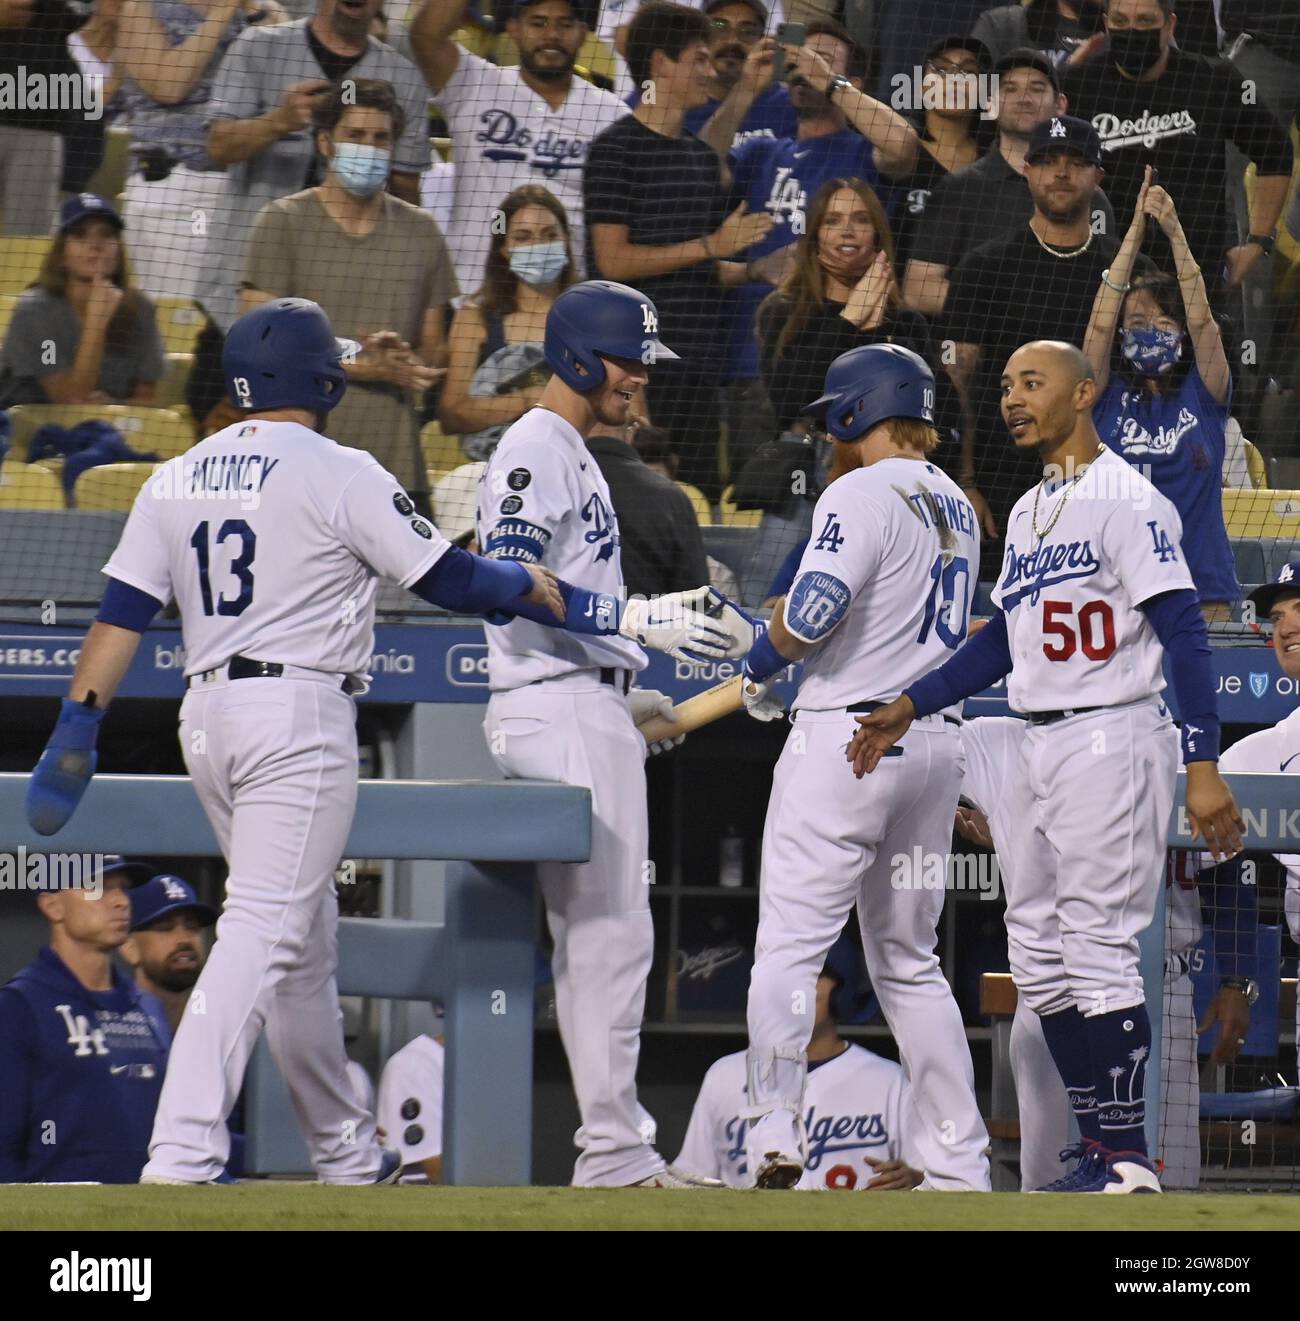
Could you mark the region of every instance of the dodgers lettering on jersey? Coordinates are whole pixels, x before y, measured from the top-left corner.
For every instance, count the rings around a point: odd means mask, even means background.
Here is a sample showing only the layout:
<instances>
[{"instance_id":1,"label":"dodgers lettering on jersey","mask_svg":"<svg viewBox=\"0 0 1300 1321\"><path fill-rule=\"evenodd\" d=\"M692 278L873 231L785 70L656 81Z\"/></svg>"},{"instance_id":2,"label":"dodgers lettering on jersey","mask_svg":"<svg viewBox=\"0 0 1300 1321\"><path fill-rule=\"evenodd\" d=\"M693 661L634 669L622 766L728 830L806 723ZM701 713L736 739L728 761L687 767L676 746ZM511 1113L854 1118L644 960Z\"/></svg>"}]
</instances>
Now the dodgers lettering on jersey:
<instances>
[{"instance_id":1,"label":"dodgers lettering on jersey","mask_svg":"<svg viewBox=\"0 0 1300 1321\"><path fill-rule=\"evenodd\" d=\"M606 482L576 429L550 410L534 408L508 428L479 480L476 513L476 537L486 557L544 564L563 580L590 590L619 597L625 593L619 551L618 524ZM544 626L525 619L487 628L491 691L503 691L575 671L610 667L639 671L646 666L646 656L637 644L618 635L582 635Z\"/></svg>"},{"instance_id":2,"label":"dodgers lettering on jersey","mask_svg":"<svg viewBox=\"0 0 1300 1321\"><path fill-rule=\"evenodd\" d=\"M890 458L843 475L822 494L814 512L811 535L787 600L784 620L794 635L813 641L829 632L827 640L807 658L794 709L834 710L865 700L890 700L927 671L942 663L965 638L979 565L979 527L975 513L959 487L933 464L904 458Z\"/></svg>"},{"instance_id":3,"label":"dodgers lettering on jersey","mask_svg":"<svg viewBox=\"0 0 1300 1321\"><path fill-rule=\"evenodd\" d=\"M805 1122L808 1139L808 1159L798 1189L864 1189L876 1173L866 1158L880 1161L903 1160L917 1168L921 1162L911 1151L903 1119L909 1107L907 1086L900 1066L853 1044L841 1055L810 1068L805 1093ZM690 1172L721 1179L733 1189L752 1186L745 1156L745 1135L750 1123L740 1115L747 1104L745 1052L738 1052L715 1061L705 1076L676 1165Z\"/></svg>"},{"instance_id":4,"label":"dodgers lettering on jersey","mask_svg":"<svg viewBox=\"0 0 1300 1321\"><path fill-rule=\"evenodd\" d=\"M330 672L360 675L368 671L374 644L374 603L379 575L409 587L432 568L449 544L416 510L397 480L365 452L341 445L297 423L257 421L233 424L158 468L142 487L118 545L103 572L166 602L174 597L181 612L187 676L219 666L235 655Z\"/></svg>"},{"instance_id":5,"label":"dodgers lettering on jersey","mask_svg":"<svg viewBox=\"0 0 1300 1321\"><path fill-rule=\"evenodd\" d=\"M1038 525L1051 531L1041 541L1033 532L1035 487L1019 499L1008 521L1004 562L992 599L1006 615L1013 669L1008 679L1008 699L1013 709L1027 713L1087 706L1118 705L1154 696L1163 690L1162 647L1140 605L1165 592L1195 588L1181 551L1182 525L1175 508L1137 470L1106 449L1075 479L1038 496Z\"/></svg>"}]
</instances>

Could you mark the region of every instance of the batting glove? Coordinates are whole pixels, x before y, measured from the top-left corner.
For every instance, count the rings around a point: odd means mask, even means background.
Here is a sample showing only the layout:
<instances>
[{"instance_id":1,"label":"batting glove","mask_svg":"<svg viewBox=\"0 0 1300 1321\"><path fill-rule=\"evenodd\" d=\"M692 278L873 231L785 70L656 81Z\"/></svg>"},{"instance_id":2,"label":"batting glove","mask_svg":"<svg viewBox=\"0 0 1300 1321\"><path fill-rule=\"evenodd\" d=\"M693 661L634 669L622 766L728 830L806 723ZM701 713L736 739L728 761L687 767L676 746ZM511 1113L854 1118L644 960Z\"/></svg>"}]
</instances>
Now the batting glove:
<instances>
[{"instance_id":1,"label":"batting glove","mask_svg":"<svg viewBox=\"0 0 1300 1321\"><path fill-rule=\"evenodd\" d=\"M735 658L746 655L752 647L760 629L758 622L751 616L723 594L710 587L710 603L706 611L710 618L729 635L732 641L732 647L727 653L727 658Z\"/></svg>"},{"instance_id":2,"label":"batting glove","mask_svg":"<svg viewBox=\"0 0 1300 1321\"><path fill-rule=\"evenodd\" d=\"M762 681L757 681L751 678L747 665L742 669L741 686L741 696L746 713L760 722L768 722L783 717L785 709L780 697L771 691L775 677Z\"/></svg>"},{"instance_id":3,"label":"batting glove","mask_svg":"<svg viewBox=\"0 0 1300 1321\"><path fill-rule=\"evenodd\" d=\"M654 717L661 717L671 722L676 720L672 698L659 691L636 688L629 691L627 698L634 723L638 728ZM678 746L685 741L685 733L678 736L666 738L648 744L649 752L654 756Z\"/></svg>"},{"instance_id":4,"label":"batting glove","mask_svg":"<svg viewBox=\"0 0 1300 1321\"><path fill-rule=\"evenodd\" d=\"M47 836L58 832L74 813L97 766L96 739L105 711L65 698L58 722L32 775L26 797L26 816L31 827L40 835Z\"/></svg>"},{"instance_id":5,"label":"batting glove","mask_svg":"<svg viewBox=\"0 0 1300 1321\"><path fill-rule=\"evenodd\" d=\"M687 592L667 594L651 600L635 597L628 600L623 607L618 631L621 635L652 649L667 653L676 659L698 662L715 661L734 654L732 636L702 612L711 604L712 589L706 586Z\"/></svg>"}]
</instances>

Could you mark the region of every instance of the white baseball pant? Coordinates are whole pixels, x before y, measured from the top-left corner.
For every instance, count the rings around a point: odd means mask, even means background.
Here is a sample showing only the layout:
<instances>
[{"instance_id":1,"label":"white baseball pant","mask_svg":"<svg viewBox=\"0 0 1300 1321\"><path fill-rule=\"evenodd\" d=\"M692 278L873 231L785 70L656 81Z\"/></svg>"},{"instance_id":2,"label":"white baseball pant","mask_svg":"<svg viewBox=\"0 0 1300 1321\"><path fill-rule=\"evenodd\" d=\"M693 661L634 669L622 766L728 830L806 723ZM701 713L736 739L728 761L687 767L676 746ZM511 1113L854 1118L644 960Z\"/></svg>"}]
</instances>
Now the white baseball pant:
<instances>
[{"instance_id":1,"label":"white baseball pant","mask_svg":"<svg viewBox=\"0 0 1300 1321\"><path fill-rule=\"evenodd\" d=\"M378 1172L382 1158L372 1115L358 1106L349 1083L336 981L338 914L332 884L352 822L358 788L354 703L341 689L341 676L295 671L301 677L216 679L191 689L182 703L180 733L186 764L229 867L226 898L213 945L173 1044L144 1173L200 1183L221 1173L230 1152L225 1121L240 1091L247 1062L265 1023L270 1048L288 1088L318 1177L328 1183L366 1183Z\"/></svg>"},{"instance_id":2,"label":"white baseball pant","mask_svg":"<svg viewBox=\"0 0 1300 1321\"><path fill-rule=\"evenodd\" d=\"M857 781L844 755L856 725L848 711L798 712L774 772L763 840L757 945L748 1003L751 1077L761 1083L750 1105L799 1112L806 1067L802 1059L814 1022L816 978L856 902L871 982L898 1046L917 1110L916 1145L926 1172L926 1187L953 1190L989 1190L988 1136L975 1099L972 1062L961 1018L935 951L937 925L946 894L942 886L925 889L926 862L946 878L954 815L962 773L962 755L956 728L937 716L916 722L899 745L902 753L884 758L874 773Z\"/></svg>"},{"instance_id":3,"label":"white baseball pant","mask_svg":"<svg viewBox=\"0 0 1300 1321\"><path fill-rule=\"evenodd\" d=\"M664 1159L641 1139L635 1080L647 981L653 955L653 930L649 904L648 833L644 763L646 747L620 691L600 682L596 671L583 671L491 695L484 726L491 754L505 775L585 786L592 792L592 850L588 863L540 863L539 876L554 947L552 960L560 1034L567 1054L582 1121L574 1186L624 1186L663 1171Z\"/></svg>"}]
</instances>

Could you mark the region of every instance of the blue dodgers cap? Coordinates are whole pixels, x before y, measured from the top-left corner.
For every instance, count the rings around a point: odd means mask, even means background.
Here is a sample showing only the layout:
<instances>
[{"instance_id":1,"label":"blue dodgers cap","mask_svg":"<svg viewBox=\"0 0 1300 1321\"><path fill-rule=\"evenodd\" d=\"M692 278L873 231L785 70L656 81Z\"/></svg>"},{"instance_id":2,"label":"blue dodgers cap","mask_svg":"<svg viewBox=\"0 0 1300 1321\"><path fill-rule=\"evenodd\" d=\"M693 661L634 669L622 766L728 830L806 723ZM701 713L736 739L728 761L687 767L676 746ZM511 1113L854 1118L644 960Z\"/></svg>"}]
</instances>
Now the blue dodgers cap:
<instances>
[{"instance_id":1,"label":"blue dodgers cap","mask_svg":"<svg viewBox=\"0 0 1300 1321\"><path fill-rule=\"evenodd\" d=\"M88 192L73 195L61 206L58 225L58 232L64 232L76 226L86 219L97 218L108 220L120 231L124 229L124 221L115 208L102 196Z\"/></svg>"},{"instance_id":2,"label":"blue dodgers cap","mask_svg":"<svg viewBox=\"0 0 1300 1321\"><path fill-rule=\"evenodd\" d=\"M195 892L188 882L173 874L159 874L130 892L131 912L130 930L135 931L146 927L164 916L183 910L194 911L202 926L213 926L219 918L216 911L199 901Z\"/></svg>"},{"instance_id":3,"label":"blue dodgers cap","mask_svg":"<svg viewBox=\"0 0 1300 1321\"><path fill-rule=\"evenodd\" d=\"M1271 611L1279 596L1290 593L1300 594L1300 559L1295 559L1283 565L1272 582L1258 587L1248 594L1248 598L1262 615L1267 615Z\"/></svg>"}]
</instances>

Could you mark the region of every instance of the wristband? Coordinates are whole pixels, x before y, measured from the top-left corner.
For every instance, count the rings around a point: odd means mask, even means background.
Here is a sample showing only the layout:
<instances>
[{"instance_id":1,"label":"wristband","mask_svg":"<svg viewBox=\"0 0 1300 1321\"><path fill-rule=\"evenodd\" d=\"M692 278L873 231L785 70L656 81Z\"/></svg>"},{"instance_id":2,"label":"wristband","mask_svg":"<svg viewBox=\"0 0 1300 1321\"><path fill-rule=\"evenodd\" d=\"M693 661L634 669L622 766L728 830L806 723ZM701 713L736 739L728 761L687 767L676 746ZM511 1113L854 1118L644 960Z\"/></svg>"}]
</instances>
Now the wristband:
<instances>
[{"instance_id":1,"label":"wristband","mask_svg":"<svg viewBox=\"0 0 1300 1321\"><path fill-rule=\"evenodd\" d=\"M745 659L742 677L742 682L747 679L757 683L762 683L793 663L780 654L770 640L770 632L764 632L754 643Z\"/></svg>"}]
</instances>

